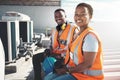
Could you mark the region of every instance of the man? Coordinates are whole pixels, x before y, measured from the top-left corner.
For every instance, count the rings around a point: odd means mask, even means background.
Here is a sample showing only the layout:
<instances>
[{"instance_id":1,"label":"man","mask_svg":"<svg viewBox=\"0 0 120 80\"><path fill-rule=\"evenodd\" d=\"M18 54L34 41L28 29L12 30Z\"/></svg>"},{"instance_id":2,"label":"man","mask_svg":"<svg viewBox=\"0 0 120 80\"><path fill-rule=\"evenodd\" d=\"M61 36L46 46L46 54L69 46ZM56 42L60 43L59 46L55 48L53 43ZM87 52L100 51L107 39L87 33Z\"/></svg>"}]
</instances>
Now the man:
<instances>
[{"instance_id":1,"label":"man","mask_svg":"<svg viewBox=\"0 0 120 80\"><path fill-rule=\"evenodd\" d=\"M55 30L53 30L51 37L51 42L50 47L43 52L35 55L33 56L33 60L34 76L34 80L42 80L41 75L41 65L40 63L44 61L44 60L47 56L51 56L51 55L57 58L65 57L65 54L67 49L73 38L73 36L75 33L76 29L75 25L72 24L68 22L67 23L65 11L62 9L58 9L56 10L55 10L54 14L55 20L58 25L57 25Z\"/></svg>"}]
</instances>

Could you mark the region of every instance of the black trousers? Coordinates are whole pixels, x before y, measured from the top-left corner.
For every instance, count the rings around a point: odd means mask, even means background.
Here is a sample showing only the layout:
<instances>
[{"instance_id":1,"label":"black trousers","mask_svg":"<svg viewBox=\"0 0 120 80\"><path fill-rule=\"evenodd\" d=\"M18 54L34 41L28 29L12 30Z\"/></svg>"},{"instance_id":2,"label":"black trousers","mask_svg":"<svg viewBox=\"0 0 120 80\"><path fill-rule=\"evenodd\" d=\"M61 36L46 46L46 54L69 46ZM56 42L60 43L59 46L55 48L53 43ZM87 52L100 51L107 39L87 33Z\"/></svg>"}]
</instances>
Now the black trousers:
<instances>
[{"instance_id":1,"label":"black trousers","mask_svg":"<svg viewBox=\"0 0 120 80\"><path fill-rule=\"evenodd\" d=\"M41 52L43 53L40 53L33 55L32 61L33 65L34 73L34 80L42 80L41 73L41 62L43 62L45 58L44 53L46 52Z\"/></svg>"}]
</instances>

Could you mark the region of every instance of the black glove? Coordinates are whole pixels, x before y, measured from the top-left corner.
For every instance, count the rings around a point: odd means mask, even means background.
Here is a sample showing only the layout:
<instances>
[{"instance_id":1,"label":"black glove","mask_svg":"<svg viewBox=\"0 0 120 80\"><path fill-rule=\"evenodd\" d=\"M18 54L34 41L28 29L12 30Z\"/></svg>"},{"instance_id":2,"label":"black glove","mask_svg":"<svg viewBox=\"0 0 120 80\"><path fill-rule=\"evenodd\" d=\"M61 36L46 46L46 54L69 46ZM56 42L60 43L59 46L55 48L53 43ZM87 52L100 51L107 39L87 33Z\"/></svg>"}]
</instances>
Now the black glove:
<instances>
[{"instance_id":1,"label":"black glove","mask_svg":"<svg viewBox=\"0 0 120 80\"><path fill-rule=\"evenodd\" d=\"M64 63L64 59L62 58L60 59L59 59L54 63L54 67L53 72L56 73L56 69L58 69L66 67L66 65Z\"/></svg>"}]
</instances>

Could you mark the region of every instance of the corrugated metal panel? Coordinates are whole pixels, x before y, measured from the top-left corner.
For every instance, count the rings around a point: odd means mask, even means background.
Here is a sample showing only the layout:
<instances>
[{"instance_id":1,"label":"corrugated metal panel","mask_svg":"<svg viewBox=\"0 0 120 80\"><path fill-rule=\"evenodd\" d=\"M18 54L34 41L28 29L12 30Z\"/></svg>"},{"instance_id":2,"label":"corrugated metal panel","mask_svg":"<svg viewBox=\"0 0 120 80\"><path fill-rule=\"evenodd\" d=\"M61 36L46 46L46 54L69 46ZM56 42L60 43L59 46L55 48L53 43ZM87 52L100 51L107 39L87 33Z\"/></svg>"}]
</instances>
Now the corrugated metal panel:
<instances>
[{"instance_id":1,"label":"corrugated metal panel","mask_svg":"<svg viewBox=\"0 0 120 80\"><path fill-rule=\"evenodd\" d=\"M22 5L27 6L60 6L60 0L0 0L0 5L19 5L24 6Z\"/></svg>"}]
</instances>

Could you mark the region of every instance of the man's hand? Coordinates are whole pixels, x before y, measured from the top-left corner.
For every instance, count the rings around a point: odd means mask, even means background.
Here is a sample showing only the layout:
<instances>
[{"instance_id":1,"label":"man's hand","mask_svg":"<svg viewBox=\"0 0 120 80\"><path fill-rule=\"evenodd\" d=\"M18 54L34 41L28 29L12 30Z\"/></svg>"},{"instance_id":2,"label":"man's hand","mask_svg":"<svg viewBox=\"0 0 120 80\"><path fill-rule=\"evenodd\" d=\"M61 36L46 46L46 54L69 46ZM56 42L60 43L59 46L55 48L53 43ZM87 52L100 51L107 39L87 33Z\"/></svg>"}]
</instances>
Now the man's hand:
<instances>
[{"instance_id":1,"label":"man's hand","mask_svg":"<svg viewBox=\"0 0 120 80\"><path fill-rule=\"evenodd\" d=\"M59 75L67 74L65 73L68 72L66 68L62 67L64 68L55 69L56 73Z\"/></svg>"}]
</instances>

